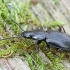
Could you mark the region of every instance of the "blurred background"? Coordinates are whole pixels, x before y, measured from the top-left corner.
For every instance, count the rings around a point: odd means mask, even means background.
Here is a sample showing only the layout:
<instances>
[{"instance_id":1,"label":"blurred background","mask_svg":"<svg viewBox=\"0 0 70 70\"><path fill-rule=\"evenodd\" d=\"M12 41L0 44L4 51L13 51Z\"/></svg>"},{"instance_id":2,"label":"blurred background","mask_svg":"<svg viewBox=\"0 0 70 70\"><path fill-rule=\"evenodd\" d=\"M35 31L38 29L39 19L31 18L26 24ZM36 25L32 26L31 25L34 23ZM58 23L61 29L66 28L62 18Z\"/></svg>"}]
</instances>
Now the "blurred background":
<instances>
[{"instance_id":1,"label":"blurred background","mask_svg":"<svg viewBox=\"0 0 70 70\"><path fill-rule=\"evenodd\" d=\"M36 42L31 39L19 38L11 38L13 37L20 36L20 34L24 31L31 31L36 29L40 26L42 26L44 31L48 30L47 29L47 27L49 27L54 30L56 30L60 27L58 26L63 26L64 30L65 30L66 34L70 35L70 4L70 0L0 0L0 70L70 70L70 54L69 52L61 51L56 50L58 49L52 48L48 50L45 42L43 42L39 45L37 45L34 43ZM6 40L1 40L4 39ZM62 31L63 33L63 30ZM10 39L7 39L8 38Z\"/></svg>"}]
</instances>

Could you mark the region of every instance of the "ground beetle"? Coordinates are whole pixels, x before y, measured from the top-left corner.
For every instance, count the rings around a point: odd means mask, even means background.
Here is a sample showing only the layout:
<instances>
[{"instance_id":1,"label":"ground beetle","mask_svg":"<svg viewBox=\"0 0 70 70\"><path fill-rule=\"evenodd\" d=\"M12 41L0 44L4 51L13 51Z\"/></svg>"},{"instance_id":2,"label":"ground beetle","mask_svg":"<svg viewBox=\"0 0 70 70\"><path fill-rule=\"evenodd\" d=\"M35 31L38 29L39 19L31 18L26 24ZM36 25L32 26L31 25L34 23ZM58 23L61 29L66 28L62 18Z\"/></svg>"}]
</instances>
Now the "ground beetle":
<instances>
[{"instance_id":1,"label":"ground beetle","mask_svg":"<svg viewBox=\"0 0 70 70\"><path fill-rule=\"evenodd\" d=\"M58 31L52 30L48 28L48 30L46 31L42 29L44 28L40 27L38 27L40 28L35 30L29 31L24 31L21 33L21 37L22 37L35 40L37 41L37 44L39 44L43 41L45 41L47 45L48 48L53 47L57 48L59 50L70 51L70 37L65 33L61 32L61 26ZM7 39L9 39L8 37ZM5 40L4 38L3 40ZM13 19L12 18L12 20L13 20ZM13 38L14 38L14 37L13 36Z\"/></svg>"},{"instance_id":2,"label":"ground beetle","mask_svg":"<svg viewBox=\"0 0 70 70\"><path fill-rule=\"evenodd\" d=\"M37 40L37 44L39 44L43 41L45 41L47 45L48 48L52 47L50 46L57 48L59 50L70 51L70 37L66 34L61 32L61 26L58 31L53 30L49 30L45 31L41 28L36 30L30 31L26 31L22 32L21 36L27 38Z\"/></svg>"}]
</instances>

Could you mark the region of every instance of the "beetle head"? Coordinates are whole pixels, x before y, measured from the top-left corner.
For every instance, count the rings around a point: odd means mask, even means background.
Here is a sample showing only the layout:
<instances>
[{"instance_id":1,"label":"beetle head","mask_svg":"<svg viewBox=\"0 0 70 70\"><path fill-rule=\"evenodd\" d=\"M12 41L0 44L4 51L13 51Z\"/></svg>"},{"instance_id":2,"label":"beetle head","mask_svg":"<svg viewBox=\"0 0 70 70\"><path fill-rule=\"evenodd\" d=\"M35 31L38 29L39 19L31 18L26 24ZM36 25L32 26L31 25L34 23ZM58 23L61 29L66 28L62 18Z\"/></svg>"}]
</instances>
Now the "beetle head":
<instances>
[{"instance_id":1,"label":"beetle head","mask_svg":"<svg viewBox=\"0 0 70 70\"><path fill-rule=\"evenodd\" d=\"M25 38L37 40L44 40L46 38L47 32L38 30L33 30L35 31L25 31L21 33L21 36Z\"/></svg>"},{"instance_id":2,"label":"beetle head","mask_svg":"<svg viewBox=\"0 0 70 70\"><path fill-rule=\"evenodd\" d=\"M31 31L25 31L21 33L21 36L25 38L30 38L31 39L34 33Z\"/></svg>"}]
</instances>

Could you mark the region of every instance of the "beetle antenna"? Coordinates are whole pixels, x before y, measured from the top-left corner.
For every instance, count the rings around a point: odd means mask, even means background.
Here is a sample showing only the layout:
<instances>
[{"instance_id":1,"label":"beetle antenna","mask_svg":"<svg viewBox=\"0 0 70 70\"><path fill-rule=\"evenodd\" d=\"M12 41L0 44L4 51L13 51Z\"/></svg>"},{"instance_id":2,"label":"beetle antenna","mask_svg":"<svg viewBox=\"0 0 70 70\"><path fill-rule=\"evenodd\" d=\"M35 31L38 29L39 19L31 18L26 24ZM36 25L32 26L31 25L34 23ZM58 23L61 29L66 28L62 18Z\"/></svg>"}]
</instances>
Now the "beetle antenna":
<instances>
[{"instance_id":1,"label":"beetle antenna","mask_svg":"<svg viewBox=\"0 0 70 70\"><path fill-rule=\"evenodd\" d=\"M11 37L0 39L0 41L3 40L5 40L15 38L21 38L23 36L17 36L15 37Z\"/></svg>"},{"instance_id":2,"label":"beetle antenna","mask_svg":"<svg viewBox=\"0 0 70 70\"><path fill-rule=\"evenodd\" d=\"M24 31L21 27L15 20L8 16L11 20L12 21L17 24L22 31Z\"/></svg>"}]
</instances>

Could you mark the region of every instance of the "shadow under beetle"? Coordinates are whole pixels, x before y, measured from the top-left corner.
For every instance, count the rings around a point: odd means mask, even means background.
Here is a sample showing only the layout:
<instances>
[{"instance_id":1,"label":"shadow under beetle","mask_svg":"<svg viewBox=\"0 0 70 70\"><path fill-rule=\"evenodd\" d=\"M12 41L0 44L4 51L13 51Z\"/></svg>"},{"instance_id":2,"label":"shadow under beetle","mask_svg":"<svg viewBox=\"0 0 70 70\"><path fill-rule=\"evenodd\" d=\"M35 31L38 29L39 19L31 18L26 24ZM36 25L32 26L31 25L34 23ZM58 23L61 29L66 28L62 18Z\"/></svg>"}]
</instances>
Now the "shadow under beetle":
<instances>
[{"instance_id":1,"label":"shadow under beetle","mask_svg":"<svg viewBox=\"0 0 70 70\"><path fill-rule=\"evenodd\" d=\"M45 41L47 45L48 48L53 47L59 49L57 50L70 51L70 38L66 33L62 33L61 31L61 27L60 26L58 31L52 30L48 28L47 32L46 30L45 32L42 27L39 27L38 29L30 31L24 31L21 33L21 37L22 37L35 40L37 41L37 44L39 44L43 41ZM13 38L15 38L14 36ZM9 39L8 37L7 39ZM3 40L5 40L4 38Z\"/></svg>"}]
</instances>

